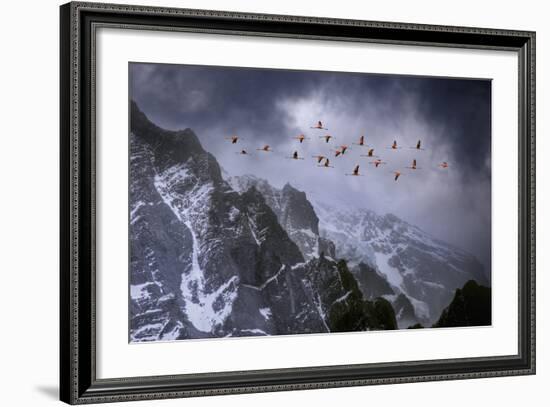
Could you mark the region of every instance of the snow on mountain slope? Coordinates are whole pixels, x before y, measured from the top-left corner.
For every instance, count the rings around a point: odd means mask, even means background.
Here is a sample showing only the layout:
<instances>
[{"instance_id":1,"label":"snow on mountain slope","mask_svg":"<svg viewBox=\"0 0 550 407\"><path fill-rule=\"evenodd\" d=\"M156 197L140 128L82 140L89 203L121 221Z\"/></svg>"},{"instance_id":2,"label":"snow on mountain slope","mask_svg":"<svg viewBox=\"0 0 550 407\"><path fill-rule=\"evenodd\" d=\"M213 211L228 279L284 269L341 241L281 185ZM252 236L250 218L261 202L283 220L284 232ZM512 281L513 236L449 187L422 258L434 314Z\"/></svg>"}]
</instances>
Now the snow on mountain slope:
<instances>
[{"instance_id":1,"label":"snow on mountain slope","mask_svg":"<svg viewBox=\"0 0 550 407\"><path fill-rule=\"evenodd\" d=\"M253 281L270 277L281 266L278 261L273 264L263 255L255 237L260 231L253 228L245 219L253 216L253 196L246 202L223 181L217 161L202 148L192 131L167 132L150 123L136 106L132 105L132 127L130 161L130 277L131 281L130 326L130 338L134 341L166 340L220 336L240 323L231 315L240 291L239 280L244 279ZM299 250L287 250L287 259L294 263L302 260ZM266 320L259 312L249 312L249 319L260 321L255 327L262 329L261 322ZM254 265L263 258L262 273L258 273ZM273 240L284 241L281 237L277 235ZM261 211L261 202L254 206ZM263 209L270 210L265 204Z\"/></svg>"},{"instance_id":2,"label":"snow on mountain slope","mask_svg":"<svg viewBox=\"0 0 550 407\"><path fill-rule=\"evenodd\" d=\"M176 216L166 205L154 186L155 169L153 152L150 146L131 133L130 168L132 175L130 182L130 304L130 340L135 341L146 341L169 340L182 334L201 337L200 333L187 320L182 310L183 306L179 293L181 271L189 266L188 259L190 255L191 239L188 228L177 220Z\"/></svg>"},{"instance_id":3,"label":"snow on mountain slope","mask_svg":"<svg viewBox=\"0 0 550 407\"><path fill-rule=\"evenodd\" d=\"M190 174L188 168L194 164L188 162L194 158L190 158L186 163L170 167L154 177L154 185L165 203L172 211L181 223L182 221L190 232L192 239L192 249L190 267L183 271L180 287L187 317L196 328L203 332L210 332L217 326L221 326L231 312L233 302L236 298L238 277L233 275L212 292L207 289L206 278L199 261L200 249L199 237L204 235L208 226L208 219L203 210L210 205L211 194L213 190L212 182L198 183L196 178ZM180 189L185 185L189 185L184 192ZM223 303L223 307L214 307L214 305Z\"/></svg>"},{"instance_id":4,"label":"snow on mountain slope","mask_svg":"<svg viewBox=\"0 0 550 407\"><path fill-rule=\"evenodd\" d=\"M321 203L313 202L320 221L320 234L336 244L336 254L338 258L346 258L352 266L362 262L373 266L384 275L397 293L404 293L412 304L418 317L426 324L434 323L443 309L451 300L455 289L463 286L466 281L473 279L484 285L489 285L481 263L473 256L461 250L434 238L419 228L408 223L391 214L380 216L368 209L335 209Z\"/></svg>"}]
</instances>

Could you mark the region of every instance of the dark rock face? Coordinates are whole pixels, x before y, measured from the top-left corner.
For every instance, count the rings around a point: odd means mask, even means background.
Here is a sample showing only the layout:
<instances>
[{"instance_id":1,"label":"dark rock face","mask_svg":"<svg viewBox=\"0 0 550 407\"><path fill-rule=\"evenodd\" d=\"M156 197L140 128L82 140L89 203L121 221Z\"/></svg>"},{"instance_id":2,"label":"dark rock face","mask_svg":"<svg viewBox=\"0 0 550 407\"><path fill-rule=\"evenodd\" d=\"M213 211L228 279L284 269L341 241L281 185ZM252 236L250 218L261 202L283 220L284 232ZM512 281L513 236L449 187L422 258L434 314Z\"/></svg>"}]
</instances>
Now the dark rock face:
<instances>
[{"instance_id":1,"label":"dark rock face","mask_svg":"<svg viewBox=\"0 0 550 407\"><path fill-rule=\"evenodd\" d=\"M326 256L330 257L334 259L336 258L336 248L334 242L328 239L321 237L318 238L319 246L319 255L322 256Z\"/></svg>"},{"instance_id":2,"label":"dark rock face","mask_svg":"<svg viewBox=\"0 0 550 407\"><path fill-rule=\"evenodd\" d=\"M273 200L280 199L279 206L253 184L238 193L222 178L220 168L214 157L203 150L195 134L190 130L171 132L155 127L133 103L131 107L130 197L130 340L135 342L210 337L289 334L342 330L389 329L393 325L384 305L364 301L356 281L345 265L338 264L329 256L335 247L329 241L318 239L318 220L304 194L287 185ZM302 252L323 247L323 256L305 257Z\"/></svg>"},{"instance_id":3,"label":"dark rock face","mask_svg":"<svg viewBox=\"0 0 550 407\"><path fill-rule=\"evenodd\" d=\"M396 318L398 322L399 328L405 328L414 325L418 324L418 317L417 317L413 306L410 301L408 297L401 293L392 301L392 304L396 314Z\"/></svg>"},{"instance_id":4,"label":"dark rock face","mask_svg":"<svg viewBox=\"0 0 550 407\"><path fill-rule=\"evenodd\" d=\"M347 291L345 296L333 302L329 315L330 326L332 331L350 331L376 329L382 330L397 329L397 324L392 306L389 302L382 298L377 298L372 301L364 300L361 291L357 282L343 260L338 263L339 276L343 286Z\"/></svg>"},{"instance_id":5,"label":"dark rock face","mask_svg":"<svg viewBox=\"0 0 550 407\"><path fill-rule=\"evenodd\" d=\"M249 175L231 177L227 180L235 190L243 192L253 187L261 193L268 205L276 215L280 224L290 237L296 244L306 260L317 257L322 253L327 257L335 258L335 247L333 241L319 236L319 220L312 205L307 198L305 193L294 188L288 183L280 190L272 186L265 180Z\"/></svg>"},{"instance_id":6,"label":"dark rock face","mask_svg":"<svg viewBox=\"0 0 550 407\"><path fill-rule=\"evenodd\" d=\"M377 270L370 266L360 262L358 265L352 268L352 273L356 279L365 298L370 300L382 298L391 305L394 311L397 325L400 328L405 328L413 324L417 323L418 319L413 306L407 296L402 293L396 294L384 276L380 274Z\"/></svg>"},{"instance_id":7,"label":"dark rock face","mask_svg":"<svg viewBox=\"0 0 550 407\"><path fill-rule=\"evenodd\" d=\"M316 215L311 204L307 199L305 193L297 190L287 183L282 190L281 202L282 202L281 224L286 228L284 229L297 230L304 229L311 230L315 235L319 235L318 224L319 220Z\"/></svg>"},{"instance_id":8,"label":"dark rock face","mask_svg":"<svg viewBox=\"0 0 550 407\"><path fill-rule=\"evenodd\" d=\"M366 298L371 299L385 295L393 295L394 292L387 280L372 267L364 263L359 263L358 265L352 268L352 272L359 284L361 290Z\"/></svg>"},{"instance_id":9,"label":"dark rock face","mask_svg":"<svg viewBox=\"0 0 550 407\"><path fill-rule=\"evenodd\" d=\"M161 172L173 165L187 161L188 158L197 153L201 154L205 153L197 137L189 129L175 132L167 131L158 127L149 121L147 117L140 111L135 102L131 102L130 110L131 132L135 134L154 154L154 158L163 157L155 163L157 169ZM217 170L218 174L209 174L221 180L219 167L211 169Z\"/></svg>"},{"instance_id":10,"label":"dark rock face","mask_svg":"<svg viewBox=\"0 0 550 407\"><path fill-rule=\"evenodd\" d=\"M491 289L480 285L472 279L466 283L462 289L456 289L454 298L451 303L444 310L440 318L433 326L438 327L480 326L491 325Z\"/></svg>"}]
</instances>

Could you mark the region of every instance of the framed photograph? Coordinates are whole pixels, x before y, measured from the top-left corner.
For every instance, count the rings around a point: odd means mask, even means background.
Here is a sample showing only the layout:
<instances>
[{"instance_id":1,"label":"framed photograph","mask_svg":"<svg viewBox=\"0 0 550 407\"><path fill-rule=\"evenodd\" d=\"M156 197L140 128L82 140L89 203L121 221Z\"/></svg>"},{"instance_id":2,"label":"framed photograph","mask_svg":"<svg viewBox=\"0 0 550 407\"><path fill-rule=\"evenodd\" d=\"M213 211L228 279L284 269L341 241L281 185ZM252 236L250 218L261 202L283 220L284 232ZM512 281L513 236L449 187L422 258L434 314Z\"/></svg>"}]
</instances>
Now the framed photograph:
<instances>
[{"instance_id":1,"label":"framed photograph","mask_svg":"<svg viewBox=\"0 0 550 407\"><path fill-rule=\"evenodd\" d=\"M61 311L61 400L73 404L516 375L535 374L535 32L503 30L87 3L61 5Z\"/></svg>"}]
</instances>

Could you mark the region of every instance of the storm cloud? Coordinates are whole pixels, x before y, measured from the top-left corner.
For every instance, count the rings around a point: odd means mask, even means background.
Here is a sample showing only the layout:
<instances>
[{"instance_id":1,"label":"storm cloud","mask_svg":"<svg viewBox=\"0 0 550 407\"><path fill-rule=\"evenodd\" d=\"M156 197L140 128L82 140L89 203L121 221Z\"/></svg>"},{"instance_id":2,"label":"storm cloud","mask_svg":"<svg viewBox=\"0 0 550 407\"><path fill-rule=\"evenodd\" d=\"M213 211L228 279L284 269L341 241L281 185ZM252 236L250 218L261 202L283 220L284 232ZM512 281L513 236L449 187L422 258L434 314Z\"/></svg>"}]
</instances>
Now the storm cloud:
<instances>
[{"instance_id":1,"label":"storm cloud","mask_svg":"<svg viewBox=\"0 0 550 407\"><path fill-rule=\"evenodd\" d=\"M334 206L365 207L382 214L391 212L437 237L475 254L486 267L490 267L491 245L491 81L483 80L349 73L201 66L131 63L130 68L130 96L153 122L166 129L193 129L206 150L212 153L229 175L254 174L279 187L288 182L306 192L310 199L327 202ZM355 145L361 135L386 164L375 169L364 156L368 148ZM318 168L312 155L329 155L335 168ZM328 132L309 128L321 119L334 139L328 145L320 137ZM334 158L334 149L343 144L350 146L343 158ZM358 164L363 177L344 176ZM255 149L269 143L275 152L263 154ZM224 139L233 134L242 138L236 147ZM416 171L406 170L414 158L421 169ZM305 158L298 161L286 159L295 151ZM246 157L236 154L242 147L255 154ZM302 133L309 137L301 145L294 137ZM402 177L395 183L391 171L402 171ZM449 162L450 168L444 171L437 165L443 161ZM411 149L421 139L425 151ZM397 140L400 150L392 151L388 147Z\"/></svg>"}]
</instances>

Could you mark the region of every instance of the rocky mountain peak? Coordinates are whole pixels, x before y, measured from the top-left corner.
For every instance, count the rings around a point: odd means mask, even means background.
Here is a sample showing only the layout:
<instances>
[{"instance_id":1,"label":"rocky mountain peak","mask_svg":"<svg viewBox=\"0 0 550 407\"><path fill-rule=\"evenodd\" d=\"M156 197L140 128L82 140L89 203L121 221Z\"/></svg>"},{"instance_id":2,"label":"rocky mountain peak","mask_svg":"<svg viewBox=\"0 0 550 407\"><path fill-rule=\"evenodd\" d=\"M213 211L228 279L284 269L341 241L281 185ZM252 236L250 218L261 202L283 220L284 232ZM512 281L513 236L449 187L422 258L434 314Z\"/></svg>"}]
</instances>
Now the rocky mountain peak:
<instances>
[{"instance_id":1,"label":"rocky mountain peak","mask_svg":"<svg viewBox=\"0 0 550 407\"><path fill-rule=\"evenodd\" d=\"M299 248L305 259L310 259L318 256L321 252L330 257L334 257L334 244L326 239L319 236L319 220L312 205L307 198L306 193L295 188L290 183L286 183L282 189L275 188L267 181L252 175L244 175L240 176L227 177L227 182L235 189L242 192L247 190L253 186L257 191L263 195L266 203L273 211L276 215L280 224Z\"/></svg>"},{"instance_id":2,"label":"rocky mountain peak","mask_svg":"<svg viewBox=\"0 0 550 407\"><path fill-rule=\"evenodd\" d=\"M159 161L157 165L162 171L170 166L178 163L182 163L194 155L206 153L194 132L190 129L174 131L169 131L162 129L151 122L144 113L140 110L135 102L131 100L130 105L130 122L131 132L138 138L150 146L155 152L155 158ZM220 175L221 180L221 172L216 162L217 171ZM210 160L210 164L214 164L215 161Z\"/></svg>"},{"instance_id":3,"label":"rocky mountain peak","mask_svg":"<svg viewBox=\"0 0 550 407\"><path fill-rule=\"evenodd\" d=\"M297 230L309 230L318 236L319 232L318 226L319 220L311 204L308 200L305 193L296 189L287 183L283 188L282 193L282 200L283 204L281 221L284 226L290 229Z\"/></svg>"}]
</instances>

